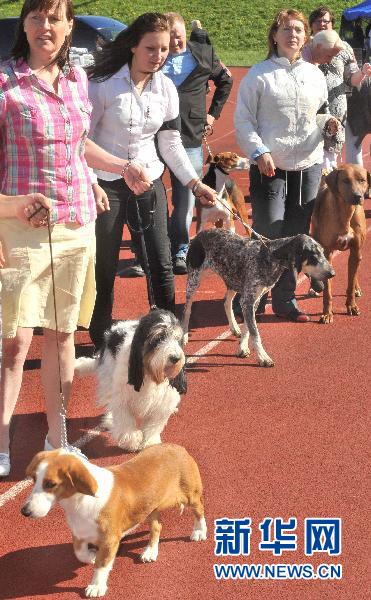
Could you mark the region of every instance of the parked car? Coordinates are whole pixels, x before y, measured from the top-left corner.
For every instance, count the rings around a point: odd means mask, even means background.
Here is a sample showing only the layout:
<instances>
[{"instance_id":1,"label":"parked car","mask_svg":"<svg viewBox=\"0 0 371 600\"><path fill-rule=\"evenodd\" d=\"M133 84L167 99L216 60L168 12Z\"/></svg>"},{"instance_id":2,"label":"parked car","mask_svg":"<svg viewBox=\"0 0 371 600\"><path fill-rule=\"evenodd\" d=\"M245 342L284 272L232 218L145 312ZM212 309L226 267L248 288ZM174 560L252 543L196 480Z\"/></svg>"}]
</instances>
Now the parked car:
<instances>
[{"instance_id":1,"label":"parked car","mask_svg":"<svg viewBox=\"0 0 371 600\"><path fill-rule=\"evenodd\" d=\"M72 45L74 49L72 53L73 62L79 62L84 65L90 62L91 53L97 48L97 40L99 42L99 38L110 41L116 37L118 33L127 27L124 23L112 18L103 16L81 15L76 15L72 41ZM14 43L15 34L18 18L16 17L0 18L0 60L5 60L10 57L10 53ZM77 60L78 56L82 57L89 52L88 60Z\"/></svg>"}]
</instances>

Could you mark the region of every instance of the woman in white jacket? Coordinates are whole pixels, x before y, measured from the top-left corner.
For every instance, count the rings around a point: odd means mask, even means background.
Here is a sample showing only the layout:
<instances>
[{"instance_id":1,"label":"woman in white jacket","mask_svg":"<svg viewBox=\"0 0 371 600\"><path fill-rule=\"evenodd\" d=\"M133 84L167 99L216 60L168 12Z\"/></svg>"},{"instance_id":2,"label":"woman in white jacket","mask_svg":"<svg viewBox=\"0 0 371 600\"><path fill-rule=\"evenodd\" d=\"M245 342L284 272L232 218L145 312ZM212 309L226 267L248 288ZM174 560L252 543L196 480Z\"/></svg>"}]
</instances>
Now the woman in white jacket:
<instances>
[{"instance_id":1,"label":"woman in white jacket","mask_svg":"<svg viewBox=\"0 0 371 600\"><path fill-rule=\"evenodd\" d=\"M323 161L323 134L325 128L336 131L339 123L327 113L327 88L325 78L318 68L302 60L300 52L308 37L308 24L301 12L294 10L282 10L276 16L269 30L268 39L269 50L267 59L251 68L240 84L234 121L239 145L252 162L250 173L250 191L254 230L270 238L277 238L309 232L311 215L321 176L321 165ZM296 322L308 322L310 317L299 310L295 297L296 271L287 270L272 291L272 309L277 316L284 316ZM256 312L264 312L266 296Z\"/></svg>"}]
</instances>

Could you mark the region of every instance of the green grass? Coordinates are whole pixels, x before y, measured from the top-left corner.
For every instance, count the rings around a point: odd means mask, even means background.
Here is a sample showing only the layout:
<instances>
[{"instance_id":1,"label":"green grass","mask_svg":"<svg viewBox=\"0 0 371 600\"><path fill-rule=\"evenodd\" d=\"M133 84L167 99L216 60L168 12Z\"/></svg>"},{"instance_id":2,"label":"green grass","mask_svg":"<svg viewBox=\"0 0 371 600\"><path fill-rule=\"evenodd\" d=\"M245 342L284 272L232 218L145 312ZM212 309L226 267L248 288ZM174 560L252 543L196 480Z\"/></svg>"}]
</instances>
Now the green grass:
<instances>
[{"instance_id":1,"label":"green grass","mask_svg":"<svg viewBox=\"0 0 371 600\"><path fill-rule=\"evenodd\" d=\"M118 19L128 24L139 15L148 11L168 11L172 10L182 14L188 25L192 19L199 19L203 27L207 29L220 58L226 64L232 66L242 65L246 66L263 59L266 54L267 48L266 39L269 26L275 13L282 8L295 7L307 15L321 3L317 0L305 0L293 4L270 0L263 1L257 0L229 0L225 1L219 0L157 0L156 2L147 0L137 0L133 2L126 2L122 0L83 0L74 2L75 9L77 14L93 14L110 16ZM3 0L0 4L0 17L19 15L22 2L15 0ZM327 5L336 13L336 25L340 25L340 17L343 9L357 4L357 0L343 0L339 3L335 0L328 0Z\"/></svg>"}]
</instances>

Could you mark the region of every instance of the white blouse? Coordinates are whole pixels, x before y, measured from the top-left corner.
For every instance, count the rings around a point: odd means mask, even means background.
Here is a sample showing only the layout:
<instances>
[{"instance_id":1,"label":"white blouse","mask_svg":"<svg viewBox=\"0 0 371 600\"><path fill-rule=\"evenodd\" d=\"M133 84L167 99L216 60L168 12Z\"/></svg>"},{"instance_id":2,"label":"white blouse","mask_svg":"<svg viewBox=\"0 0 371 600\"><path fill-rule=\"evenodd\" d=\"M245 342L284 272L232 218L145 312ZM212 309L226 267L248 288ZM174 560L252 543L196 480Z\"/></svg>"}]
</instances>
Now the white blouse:
<instances>
[{"instance_id":1,"label":"white blouse","mask_svg":"<svg viewBox=\"0 0 371 600\"><path fill-rule=\"evenodd\" d=\"M179 116L179 100L177 91L173 83L162 72L157 72L139 95L134 86L130 84L130 74L128 65L124 65L119 71L103 82L89 80L89 95L93 108L89 137L105 150L121 158L127 159L129 150L130 157L139 161L145 166L152 181L160 177L165 168L156 151L155 135L158 131L157 138L159 151L163 159L183 185L198 177L183 147L179 131L172 129L159 130L164 122L171 121ZM110 181L120 178L115 174L96 169L97 176L104 180Z\"/></svg>"}]
</instances>

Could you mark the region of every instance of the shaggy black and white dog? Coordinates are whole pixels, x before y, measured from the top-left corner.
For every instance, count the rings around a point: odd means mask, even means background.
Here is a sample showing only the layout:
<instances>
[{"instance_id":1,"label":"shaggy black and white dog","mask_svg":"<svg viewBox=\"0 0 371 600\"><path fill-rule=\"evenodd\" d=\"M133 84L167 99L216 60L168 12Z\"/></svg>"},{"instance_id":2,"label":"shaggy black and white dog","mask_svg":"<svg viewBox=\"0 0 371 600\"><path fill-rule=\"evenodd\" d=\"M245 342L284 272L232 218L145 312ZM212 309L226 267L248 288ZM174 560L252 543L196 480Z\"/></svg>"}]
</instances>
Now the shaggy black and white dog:
<instances>
[{"instance_id":1,"label":"shaggy black and white dog","mask_svg":"<svg viewBox=\"0 0 371 600\"><path fill-rule=\"evenodd\" d=\"M136 451L148 446L161 442L161 434L171 414L176 413L180 400L180 394L186 393L185 358L183 347L183 330L177 318L169 311L155 309L137 321L118 321L105 335L104 346L95 358L78 358L75 364L75 373L81 376L95 372L98 378L97 403L107 408L104 422L119 446L129 451Z\"/></svg>"}]
</instances>

